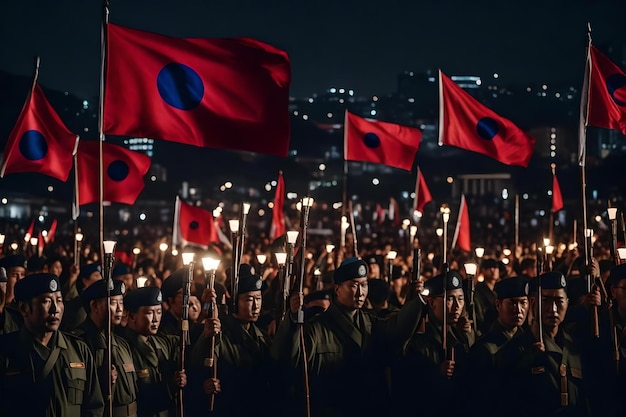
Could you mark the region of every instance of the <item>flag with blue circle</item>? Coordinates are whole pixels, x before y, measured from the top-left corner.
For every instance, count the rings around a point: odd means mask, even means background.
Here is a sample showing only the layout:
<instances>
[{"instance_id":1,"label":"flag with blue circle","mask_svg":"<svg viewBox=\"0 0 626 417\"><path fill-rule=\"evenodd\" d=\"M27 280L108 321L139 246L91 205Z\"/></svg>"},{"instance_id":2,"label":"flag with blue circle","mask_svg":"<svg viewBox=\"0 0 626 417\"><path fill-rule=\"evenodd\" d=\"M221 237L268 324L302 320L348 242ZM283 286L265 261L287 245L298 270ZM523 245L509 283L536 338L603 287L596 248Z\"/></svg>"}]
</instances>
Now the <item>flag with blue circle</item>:
<instances>
[{"instance_id":1,"label":"flag with blue circle","mask_svg":"<svg viewBox=\"0 0 626 417\"><path fill-rule=\"evenodd\" d=\"M197 38L177 38L108 24L108 36L106 86L104 105L104 132L113 135L145 137L176 142L200 147L239 150L286 157L289 149L289 110L290 62L286 52L265 43L249 38L217 39Z\"/></svg>"},{"instance_id":2,"label":"flag with blue circle","mask_svg":"<svg viewBox=\"0 0 626 417\"><path fill-rule=\"evenodd\" d=\"M439 70L440 107L439 118L439 144L450 145L486 155L508 165L528 166L534 149L535 139L528 135L512 122L496 113L479 102Z\"/></svg>"},{"instance_id":3,"label":"flag with blue circle","mask_svg":"<svg viewBox=\"0 0 626 417\"><path fill-rule=\"evenodd\" d=\"M626 75L619 67L592 45L591 44L590 49L591 66L588 96L588 106L587 121L588 125L605 128L619 130L626 136Z\"/></svg>"},{"instance_id":4,"label":"flag with blue circle","mask_svg":"<svg viewBox=\"0 0 626 417\"><path fill-rule=\"evenodd\" d=\"M361 161L382 164L410 171L421 140L421 133L419 129L386 122L365 119L346 111L344 129L344 159L350 161Z\"/></svg>"},{"instance_id":5,"label":"flag with blue circle","mask_svg":"<svg viewBox=\"0 0 626 417\"><path fill-rule=\"evenodd\" d=\"M41 87L35 82L15 125L9 135L0 172L0 178L6 174L30 172L42 174L64 181L68 179L73 163L73 159L78 141L78 136L67 129L59 116L48 101Z\"/></svg>"},{"instance_id":6,"label":"flag with blue circle","mask_svg":"<svg viewBox=\"0 0 626 417\"><path fill-rule=\"evenodd\" d=\"M144 187L144 177L150 168L151 158L142 153L129 150L124 147L104 142L102 150L103 163L102 167L103 179L103 202L116 202L130 205L134 204ZM98 141L81 141L78 148L77 162L78 192L78 203L82 205L99 202L99 156L100 150Z\"/></svg>"}]
</instances>

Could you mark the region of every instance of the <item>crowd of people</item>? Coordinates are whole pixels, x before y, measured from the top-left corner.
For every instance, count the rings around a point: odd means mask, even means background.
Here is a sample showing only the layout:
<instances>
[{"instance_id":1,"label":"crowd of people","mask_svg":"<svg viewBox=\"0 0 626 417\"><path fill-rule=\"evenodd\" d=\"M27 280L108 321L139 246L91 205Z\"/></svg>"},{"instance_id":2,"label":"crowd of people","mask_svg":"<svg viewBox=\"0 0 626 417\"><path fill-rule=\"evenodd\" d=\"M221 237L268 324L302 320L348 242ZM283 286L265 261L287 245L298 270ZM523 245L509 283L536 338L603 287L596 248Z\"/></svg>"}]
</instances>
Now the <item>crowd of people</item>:
<instances>
[{"instance_id":1,"label":"crowd of people","mask_svg":"<svg viewBox=\"0 0 626 417\"><path fill-rule=\"evenodd\" d=\"M207 250L196 248L193 266L184 266L180 257L146 251L136 258L119 254L113 265L107 265L98 251L83 245L76 260L69 244L51 244L42 254L4 248L0 261L0 416L16 415L81 416L204 416L278 415L347 416L408 415L448 416L455 412L477 415L506 414L517 416L623 416L626 367L626 342L621 331L626 320L626 266L615 261L605 239L596 239L590 261L574 243L558 245L550 256L531 245L512 248L488 247L480 258L457 250L447 254L419 250L419 236L392 260L393 240L367 242L357 251L350 234L344 246L326 247L327 237L312 236L303 251L299 243L291 247L284 236L272 241L264 236L251 236L243 252L234 258L227 244L214 245ZM203 256L221 260L216 270L203 270ZM277 263L277 251L289 254L286 263ZM465 262L476 261L476 272L464 267Z\"/></svg>"}]
</instances>

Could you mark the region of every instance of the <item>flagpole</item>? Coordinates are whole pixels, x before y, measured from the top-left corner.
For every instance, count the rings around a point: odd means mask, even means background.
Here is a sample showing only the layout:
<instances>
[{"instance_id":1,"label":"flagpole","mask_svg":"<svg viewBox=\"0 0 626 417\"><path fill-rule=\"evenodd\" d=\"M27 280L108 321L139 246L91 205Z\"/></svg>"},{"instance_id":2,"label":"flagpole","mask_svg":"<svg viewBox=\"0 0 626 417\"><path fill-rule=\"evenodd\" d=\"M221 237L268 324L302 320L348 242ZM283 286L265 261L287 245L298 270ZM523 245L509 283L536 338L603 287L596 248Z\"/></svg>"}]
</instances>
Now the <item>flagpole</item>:
<instances>
[{"instance_id":1,"label":"flagpole","mask_svg":"<svg viewBox=\"0 0 626 417\"><path fill-rule=\"evenodd\" d=\"M551 207L550 211L549 220L550 221L549 228L548 236L550 240L550 242L554 242L553 236L554 234L554 207ZM552 163L551 165L552 179L553 184L554 184L556 164ZM554 185L552 188L552 201L554 201Z\"/></svg>"},{"instance_id":2,"label":"flagpole","mask_svg":"<svg viewBox=\"0 0 626 417\"><path fill-rule=\"evenodd\" d=\"M106 66L107 28L109 21L109 0L103 0L103 20L101 30L101 57L99 103L99 118L98 122L99 140L99 243L101 259L104 259L104 249L103 245L104 237L104 210L103 206L104 192L103 161L103 143L105 139L103 129L104 105L105 74Z\"/></svg>"},{"instance_id":3,"label":"flagpole","mask_svg":"<svg viewBox=\"0 0 626 417\"><path fill-rule=\"evenodd\" d=\"M588 227L587 218L586 183L586 131L588 111L588 100L590 85L589 81L591 61L590 57L591 39L591 25L588 21L587 26L587 45L585 71L583 86L581 93L580 118L579 127L579 153L578 157L581 176L581 188L582 202L583 230L586 231ZM590 261L588 254L588 244L587 239L583 239L584 247L585 265L588 266ZM587 279L587 291L591 292L591 282Z\"/></svg>"},{"instance_id":4,"label":"flagpole","mask_svg":"<svg viewBox=\"0 0 626 417\"><path fill-rule=\"evenodd\" d=\"M520 219L519 194L516 194L515 199L515 212L514 237L515 247L517 248L519 244L519 227Z\"/></svg>"},{"instance_id":5,"label":"flagpole","mask_svg":"<svg viewBox=\"0 0 626 417\"><path fill-rule=\"evenodd\" d=\"M348 111L346 108L344 118L344 158L343 181L343 189L342 204L341 219L347 219L347 204L348 199L347 194L348 168L348 162L346 158L348 154L348 136L347 125ZM340 226L340 231L344 238L340 241L340 252L337 257L337 264L339 265L345 256L346 243L345 240L345 233L343 229L344 225L342 220Z\"/></svg>"}]
</instances>

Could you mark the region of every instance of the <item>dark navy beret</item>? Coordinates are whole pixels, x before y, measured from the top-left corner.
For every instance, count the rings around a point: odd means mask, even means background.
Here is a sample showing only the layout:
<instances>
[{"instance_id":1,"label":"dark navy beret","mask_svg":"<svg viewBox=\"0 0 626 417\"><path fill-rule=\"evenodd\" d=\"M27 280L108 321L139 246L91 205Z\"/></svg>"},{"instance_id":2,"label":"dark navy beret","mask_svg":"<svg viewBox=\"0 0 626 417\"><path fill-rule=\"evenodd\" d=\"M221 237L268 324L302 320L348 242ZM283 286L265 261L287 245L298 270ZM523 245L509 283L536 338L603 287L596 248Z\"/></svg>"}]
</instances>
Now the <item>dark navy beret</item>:
<instances>
[{"instance_id":1,"label":"dark navy beret","mask_svg":"<svg viewBox=\"0 0 626 417\"><path fill-rule=\"evenodd\" d=\"M483 259L481 263L481 268L483 269L494 268L498 268L499 266L499 264L497 260L492 258L486 258L488 259Z\"/></svg>"},{"instance_id":2,"label":"dark navy beret","mask_svg":"<svg viewBox=\"0 0 626 417\"><path fill-rule=\"evenodd\" d=\"M83 305L88 305L90 301L95 299L106 298L108 294L107 283L107 279L103 279L95 282L85 289L83 291L80 295ZM111 296L125 295L125 284L121 281L117 280L113 280L113 288L110 292Z\"/></svg>"},{"instance_id":3,"label":"dark navy beret","mask_svg":"<svg viewBox=\"0 0 626 417\"><path fill-rule=\"evenodd\" d=\"M253 291L261 290L262 286L262 280L260 275L256 274L254 269L251 265L247 264L241 264L240 267L238 280L238 294L241 294Z\"/></svg>"},{"instance_id":4,"label":"dark navy beret","mask_svg":"<svg viewBox=\"0 0 626 417\"><path fill-rule=\"evenodd\" d=\"M444 274L440 274L425 282L424 286L428 291L428 296L442 295L444 291ZM452 270L447 273L446 290L453 290L462 288L462 277L456 270Z\"/></svg>"},{"instance_id":5,"label":"dark navy beret","mask_svg":"<svg viewBox=\"0 0 626 417\"><path fill-rule=\"evenodd\" d=\"M339 267L335 270L334 275L334 281L336 284L340 284L346 281L354 279L363 278L367 277L368 270L367 263L364 261L355 257L347 259L343 261Z\"/></svg>"},{"instance_id":6,"label":"dark navy beret","mask_svg":"<svg viewBox=\"0 0 626 417\"><path fill-rule=\"evenodd\" d=\"M166 301L169 297L175 297L177 292L182 289L185 282L188 276L189 272L189 267L183 267L173 272L168 278L163 281L161 288L162 294Z\"/></svg>"},{"instance_id":7,"label":"dark navy beret","mask_svg":"<svg viewBox=\"0 0 626 417\"><path fill-rule=\"evenodd\" d=\"M608 279L613 286L617 285L621 279L626 279L626 264L621 264L611 268L609 277Z\"/></svg>"},{"instance_id":8,"label":"dark navy beret","mask_svg":"<svg viewBox=\"0 0 626 417\"><path fill-rule=\"evenodd\" d=\"M498 299L502 299L528 296L529 292L529 277L525 275L521 275L500 280L495 284L494 289Z\"/></svg>"},{"instance_id":9,"label":"dark navy beret","mask_svg":"<svg viewBox=\"0 0 626 417\"><path fill-rule=\"evenodd\" d=\"M112 273L112 277L115 277L131 273L130 267L126 264L124 263L118 263L113 269Z\"/></svg>"},{"instance_id":10,"label":"dark navy beret","mask_svg":"<svg viewBox=\"0 0 626 417\"><path fill-rule=\"evenodd\" d=\"M540 276L542 289L567 289L567 282L565 276L561 272L555 271L540 274ZM537 290L538 281L536 278L531 280L529 289L530 293L536 292Z\"/></svg>"},{"instance_id":11,"label":"dark navy beret","mask_svg":"<svg viewBox=\"0 0 626 417\"><path fill-rule=\"evenodd\" d=\"M88 279L92 273L97 272L98 272L102 273L102 269L98 263L91 263L83 266L80 270L79 274L79 278L83 278Z\"/></svg>"},{"instance_id":12,"label":"dark navy beret","mask_svg":"<svg viewBox=\"0 0 626 417\"><path fill-rule=\"evenodd\" d=\"M28 301L42 294L55 293L53 292L61 291L60 281L56 275L49 273L38 273L32 274L26 276L16 283L14 290L16 301Z\"/></svg>"},{"instance_id":13,"label":"dark navy beret","mask_svg":"<svg viewBox=\"0 0 626 417\"><path fill-rule=\"evenodd\" d=\"M0 266L1 266L8 270L9 268L14 267L24 267L25 269L26 262L25 257L21 255L10 255L0 259Z\"/></svg>"},{"instance_id":14,"label":"dark navy beret","mask_svg":"<svg viewBox=\"0 0 626 417\"><path fill-rule=\"evenodd\" d=\"M161 292L158 287L143 287L131 291L127 294L124 300L124 307L130 311L137 312L141 306L153 306L160 305L163 300Z\"/></svg>"},{"instance_id":15,"label":"dark navy beret","mask_svg":"<svg viewBox=\"0 0 626 417\"><path fill-rule=\"evenodd\" d=\"M329 291L323 290L319 290L306 295L304 298L304 303L307 304L313 301L320 300L331 300L331 295Z\"/></svg>"}]
</instances>

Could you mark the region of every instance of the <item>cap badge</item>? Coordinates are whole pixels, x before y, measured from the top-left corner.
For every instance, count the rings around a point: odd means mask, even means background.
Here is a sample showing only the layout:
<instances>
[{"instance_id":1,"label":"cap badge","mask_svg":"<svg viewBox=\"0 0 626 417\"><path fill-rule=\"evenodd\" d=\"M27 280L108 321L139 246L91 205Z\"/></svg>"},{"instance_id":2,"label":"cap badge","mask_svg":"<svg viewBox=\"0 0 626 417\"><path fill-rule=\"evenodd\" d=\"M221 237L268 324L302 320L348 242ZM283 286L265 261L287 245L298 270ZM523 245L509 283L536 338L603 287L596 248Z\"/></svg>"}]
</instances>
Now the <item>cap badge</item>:
<instances>
[{"instance_id":1,"label":"cap badge","mask_svg":"<svg viewBox=\"0 0 626 417\"><path fill-rule=\"evenodd\" d=\"M262 286L262 282L261 280L257 280L255 284L256 289L259 290L260 290Z\"/></svg>"},{"instance_id":2,"label":"cap badge","mask_svg":"<svg viewBox=\"0 0 626 417\"><path fill-rule=\"evenodd\" d=\"M566 280L564 276L562 276L561 279L560 283L563 288L567 287L566 286Z\"/></svg>"},{"instance_id":3,"label":"cap badge","mask_svg":"<svg viewBox=\"0 0 626 417\"><path fill-rule=\"evenodd\" d=\"M527 282L524 287L524 292L527 296L529 292L529 285Z\"/></svg>"},{"instance_id":4,"label":"cap badge","mask_svg":"<svg viewBox=\"0 0 626 417\"><path fill-rule=\"evenodd\" d=\"M162 295L160 291L157 295L156 300L157 302L161 303L162 301Z\"/></svg>"},{"instance_id":5,"label":"cap badge","mask_svg":"<svg viewBox=\"0 0 626 417\"><path fill-rule=\"evenodd\" d=\"M120 285L120 291L122 295L125 294L126 290L125 285L123 282Z\"/></svg>"},{"instance_id":6,"label":"cap badge","mask_svg":"<svg viewBox=\"0 0 626 417\"><path fill-rule=\"evenodd\" d=\"M58 288L56 280L55 281L54 279L49 282L49 287L50 291L54 292L57 291L57 287Z\"/></svg>"},{"instance_id":7,"label":"cap badge","mask_svg":"<svg viewBox=\"0 0 626 417\"><path fill-rule=\"evenodd\" d=\"M456 288L460 286L460 283L458 277L456 277L456 276L452 278L452 284L454 288Z\"/></svg>"},{"instance_id":8,"label":"cap badge","mask_svg":"<svg viewBox=\"0 0 626 417\"><path fill-rule=\"evenodd\" d=\"M364 265L360 265L358 269L359 278L360 277L365 277L367 275L367 271L365 266Z\"/></svg>"}]
</instances>

